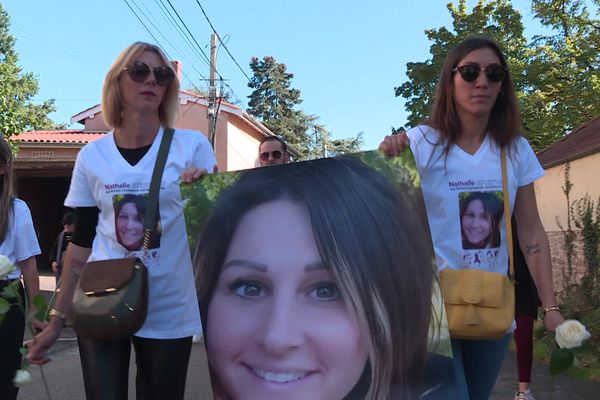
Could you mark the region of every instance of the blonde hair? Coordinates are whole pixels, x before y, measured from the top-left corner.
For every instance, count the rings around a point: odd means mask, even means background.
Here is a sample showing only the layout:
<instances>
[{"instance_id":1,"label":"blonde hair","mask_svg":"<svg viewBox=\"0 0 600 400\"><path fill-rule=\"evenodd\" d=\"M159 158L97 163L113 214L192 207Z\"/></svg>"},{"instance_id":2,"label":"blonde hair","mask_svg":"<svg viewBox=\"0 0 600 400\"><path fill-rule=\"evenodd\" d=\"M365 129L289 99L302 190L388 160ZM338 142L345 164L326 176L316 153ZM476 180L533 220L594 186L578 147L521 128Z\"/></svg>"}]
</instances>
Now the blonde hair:
<instances>
[{"instance_id":1,"label":"blonde hair","mask_svg":"<svg viewBox=\"0 0 600 400\"><path fill-rule=\"evenodd\" d=\"M13 209L13 181L12 177L13 173L12 164L12 151L9 144L4 138L0 137L0 168L4 169L4 174L0 176L1 185L0 200L0 242L4 241L7 235L10 215Z\"/></svg>"},{"instance_id":2,"label":"blonde hair","mask_svg":"<svg viewBox=\"0 0 600 400\"><path fill-rule=\"evenodd\" d=\"M125 67L131 64L135 58L145 51L149 51L157 54L165 66L169 68L174 69L167 57L161 49L155 45L144 42L135 42L124 50L117 58L107 73L104 81L102 93L102 113L105 123L111 128L115 128L121 126L122 122L122 114L123 108L120 99L118 84L121 75ZM159 119L162 125L166 127L172 127L176 119L178 110L179 83L178 79L174 79L167 88L159 109Z\"/></svg>"}]
</instances>

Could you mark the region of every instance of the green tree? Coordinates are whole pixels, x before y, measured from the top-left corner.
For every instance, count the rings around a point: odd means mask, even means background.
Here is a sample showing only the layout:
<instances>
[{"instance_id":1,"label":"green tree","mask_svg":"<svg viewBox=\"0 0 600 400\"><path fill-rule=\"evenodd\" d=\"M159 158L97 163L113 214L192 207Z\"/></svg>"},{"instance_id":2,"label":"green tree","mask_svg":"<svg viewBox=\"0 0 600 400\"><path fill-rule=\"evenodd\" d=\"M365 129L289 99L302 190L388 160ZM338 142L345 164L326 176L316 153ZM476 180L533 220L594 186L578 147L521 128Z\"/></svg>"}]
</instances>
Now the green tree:
<instances>
[{"instance_id":1,"label":"green tree","mask_svg":"<svg viewBox=\"0 0 600 400\"><path fill-rule=\"evenodd\" d=\"M428 117L431 106L433 102L438 76L447 53L456 45L470 35L478 34L491 37L499 43L506 53L507 58L514 76L518 77L523 69L523 61L526 48L526 40L523 34L524 29L520 13L514 9L508 1L498 0L488 2L480 0L469 14L465 0L461 0L458 5L450 2L447 6L453 21L451 30L445 27L425 30L426 37L432 42L430 48L431 58L422 62L411 62L407 64L407 71L408 81L395 88L395 95L407 98L406 109L409 113L408 120L408 127L417 125Z\"/></svg>"},{"instance_id":2,"label":"green tree","mask_svg":"<svg viewBox=\"0 0 600 400\"><path fill-rule=\"evenodd\" d=\"M585 5L585 1L575 0L533 0L532 7L535 17L545 27L551 31L551 35L540 35L533 38L530 47L527 76L528 83L523 94L521 104L524 128L529 133L533 147L539 149L557 140L573 129L600 114L600 37L600 8L596 7L596 18L592 18ZM596 0L596 5L600 5L600 1Z\"/></svg>"},{"instance_id":3,"label":"green tree","mask_svg":"<svg viewBox=\"0 0 600 400\"><path fill-rule=\"evenodd\" d=\"M405 98L408 114L408 126L414 126L427 118L433 101L438 75L446 54L457 44L468 36L475 34L488 36L497 41L504 50L520 104L523 127L535 150L539 150L554 142L575 127L600 113L599 42L600 21L591 18L582 1L570 0L533 0L532 7L535 17L545 27L556 33L548 36L535 36L530 43L525 37L520 11L514 9L508 0L480 0L469 14L465 0L461 0L457 5L450 2L447 6L453 21L451 30L445 27L426 30L426 34L431 43L430 50L431 58L423 62L412 62L407 64L408 81L395 88L396 96Z\"/></svg>"},{"instance_id":4,"label":"green tree","mask_svg":"<svg viewBox=\"0 0 600 400\"><path fill-rule=\"evenodd\" d=\"M274 133L284 138L286 142L299 152L302 159L321 157L326 154L352 152L358 151L362 143L362 135L358 134L355 139L343 139L331 140L331 133L322 125L318 124L318 117L307 114L302 110L295 108L302 103L299 90L291 87L291 81L294 75L287 71L286 64L278 63L272 56L267 56L260 60L256 57L251 58L250 66L253 72L253 77L248 86L255 90L249 95L248 112L259 118Z\"/></svg>"},{"instance_id":5,"label":"green tree","mask_svg":"<svg viewBox=\"0 0 600 400\"><path fill-rule=\"evenodd\" d=\"M302 111L295 109L297 105L301 104L300 91L291 87L291 81L294 75L288 72L286 64L278 63L273 57L267 56L260 60L256 57L251 58L250 66L254 74L248 86L255 90L249 95L248 112L258 117L271 131L284 138L286 142L301 152L303 157L308 156L308 144L311 140L308 134L309 124L315 120L305 115Z\"/></svg>"},{"instance_id":6,"label":"green tree","mask_svg":"<svg viewBox=\"0 0 600 400\"><path fill-rule=\"evenodd\" d=\"M47 115L56 110L53 99L47 100L40 104L32 104L32 98L38 93L38 82L32 73L23 73L18 64L18 56L14 49L15 39L9 32L10 18L0 3L0 134L7 138L11 136L27 130L48 129L57 129L64 128L64 125L56 125Z\"/></svg>"}]
</instances>

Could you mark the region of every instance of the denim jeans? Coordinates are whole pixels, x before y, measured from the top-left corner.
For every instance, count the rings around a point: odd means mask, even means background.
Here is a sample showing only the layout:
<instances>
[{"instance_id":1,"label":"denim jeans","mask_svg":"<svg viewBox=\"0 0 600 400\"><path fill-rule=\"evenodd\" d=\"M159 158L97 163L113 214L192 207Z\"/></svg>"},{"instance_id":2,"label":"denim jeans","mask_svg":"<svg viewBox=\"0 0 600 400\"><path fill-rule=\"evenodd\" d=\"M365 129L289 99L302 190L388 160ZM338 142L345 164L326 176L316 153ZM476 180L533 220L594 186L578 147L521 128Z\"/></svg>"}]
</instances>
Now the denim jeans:
<instances>
[{"instance_id":1,"label":"denim jeans","mask_svg":"<svg viewBox=\"0 0 600 400\"><path fill-rule=\"evenodd\" d=\"M499 373L505 356L512 333L509 333L499 339L493 340L477 340L451 339L452 344L453 358L456 375L457 383L463 394L463 398L457 400L488 400L490 396Z\"/></svg>"}]
</instances>

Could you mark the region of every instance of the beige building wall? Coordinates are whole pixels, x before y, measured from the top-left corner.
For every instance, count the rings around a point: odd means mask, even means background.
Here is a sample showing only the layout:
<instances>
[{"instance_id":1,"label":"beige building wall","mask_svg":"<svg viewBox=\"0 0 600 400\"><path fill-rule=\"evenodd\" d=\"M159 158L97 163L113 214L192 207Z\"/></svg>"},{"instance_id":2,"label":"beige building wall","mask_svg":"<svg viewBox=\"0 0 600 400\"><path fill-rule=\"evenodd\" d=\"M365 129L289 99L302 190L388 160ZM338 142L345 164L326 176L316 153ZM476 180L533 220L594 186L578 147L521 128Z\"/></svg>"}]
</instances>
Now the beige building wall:
<instances>
[{"instance_id":1,"label":"beige building wall","mask_svg":"<svg viewBox=\"0 0 600 400\"><path fill-rule=\"evenodd\" d=\"M567 201L562 189L565 183L564 176L566 164L561 164L545 170L546 175L535 183L538 207L541 219L545 229L548 232L560 231L559 223L566 229L567 225ZM600 177L598 176L600 169L600 153L596 153L586 157L570 161L570 181L573 185L569 196L571 201L581 199L588 193L596 203L600 195Z\"/></svg>"},{"instance_id":2,"label":"beige building wall","mask_svg":"<svg viewBox=\"0 0 600 400\"><path fill-rule=\"evenodd\" d=\"M229 122L227 127L228 133L227 147L226 147L228 163L228 171L252 168L257 167L257 160L258 150L260 143L260 139L249 135L238 127L235 123Z\"/></svg>"},{"instance_id":3,"label":"beige building wall","mask_svg":"<svg viewBox=\"0 0 600 400\"><path fill-rule=\"evenodd\" d=\"M105 132L109 130L108 126L105 123L102 117L102 113L101 112L94 115L90 116L85 119L84 126L84 131L99 132Z\"/></svg>"},{"instance_id":4,"label":"beige building wall","mask_svg":"<svg viewBox=\"0 0 600 400\"><path fill-rule=\"evenodd\" d=\"M587 272L583 252L583 239L579 230L572 224L572 228L576 234L574 242L574 251L572 259L572 270L568 271L568 266L564 232L560 228L567 229L567 201L563 191L565 183L564 177L566 164L561 164L545 170L546 175L535 183L536 198L540 216L549 240L553 270L553 280L555 289L559 290L571 283L578 283ZM588 193L596 204L600 195L600 179L597 172L600 168L600 152L570 162L569 180L573 186L569 194L571 203L584 197Z\"/></svg>"},{"instance_id":5,"label":"beige building wall","mask_svg":"<svg viewBox=\"0 0 600 400\"><path fill-rule=\"evenodd\" d=\"M179 109L179 115L175 123L175 128L182 129L190 129L200 131L206 136L208 131L208 121L205 108L191 102L184 105L180 104Z\"/></svg>"}]
</instances>

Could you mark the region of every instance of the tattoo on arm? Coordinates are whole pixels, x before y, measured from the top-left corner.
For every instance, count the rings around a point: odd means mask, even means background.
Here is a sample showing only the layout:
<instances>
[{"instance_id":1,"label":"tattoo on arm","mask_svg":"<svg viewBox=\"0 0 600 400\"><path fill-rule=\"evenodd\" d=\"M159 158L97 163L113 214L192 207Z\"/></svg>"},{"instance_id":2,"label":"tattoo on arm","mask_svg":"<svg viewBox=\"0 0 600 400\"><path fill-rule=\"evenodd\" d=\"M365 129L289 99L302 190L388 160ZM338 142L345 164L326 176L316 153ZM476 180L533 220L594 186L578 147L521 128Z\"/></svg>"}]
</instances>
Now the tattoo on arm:
<instances>
[{"instance_id":1,"label":"tattoo on arm","mask_svg":"<svg viewBox=\"0 0 600 400\"><path fill-rule=\"evenodd\" d=\"M539 244L535 243L530 243L526 245L527 256L528 255L532 255L541 251Z\"/></svg>"}]
</instances>

